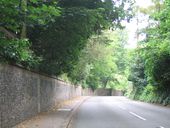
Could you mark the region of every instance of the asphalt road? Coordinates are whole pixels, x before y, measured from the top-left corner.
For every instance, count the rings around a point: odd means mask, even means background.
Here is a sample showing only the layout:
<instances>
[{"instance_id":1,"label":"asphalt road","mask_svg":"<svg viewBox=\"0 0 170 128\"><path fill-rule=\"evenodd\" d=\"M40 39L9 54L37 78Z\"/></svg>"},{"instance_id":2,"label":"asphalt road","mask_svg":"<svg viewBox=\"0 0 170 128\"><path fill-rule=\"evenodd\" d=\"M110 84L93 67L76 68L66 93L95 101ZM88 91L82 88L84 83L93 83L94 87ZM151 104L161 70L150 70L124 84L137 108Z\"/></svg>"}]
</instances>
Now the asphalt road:
<instances>
[{"instance_id":1,"label":"asphalt road","mask_svg":"<svg viewBox=\"0 0 170 128\"><path fill-rule=\"evenodd\" d=\"M128 99L124 97L91 97L82 104L74 115L71 122L69 127L72 128L170 128L170 108L168 108L156 105L148 104L149 103L136 102Z\"/></svg>"}]
</instances>

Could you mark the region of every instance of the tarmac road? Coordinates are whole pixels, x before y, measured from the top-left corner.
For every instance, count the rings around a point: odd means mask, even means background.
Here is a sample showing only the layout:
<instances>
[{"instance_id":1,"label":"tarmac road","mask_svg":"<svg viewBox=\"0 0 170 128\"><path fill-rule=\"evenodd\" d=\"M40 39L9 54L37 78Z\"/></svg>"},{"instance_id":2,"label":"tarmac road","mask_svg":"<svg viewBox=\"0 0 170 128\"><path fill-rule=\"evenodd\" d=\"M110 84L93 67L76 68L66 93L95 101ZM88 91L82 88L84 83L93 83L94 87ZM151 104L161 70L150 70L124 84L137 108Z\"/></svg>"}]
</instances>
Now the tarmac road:
<instances>
[{"instance_id":1,"label":"tarmac road","mask_svg":"<svg viewBox=\"0 0 170 128\"><path fill-rule=\"evenodd\" d=\"M133 101L128 99L124 97L91 97L82 104L72 118L72 120L69 127L72 128L170 128L170 108L165 107L146 103Z\"/></svg>"}]
</instances>

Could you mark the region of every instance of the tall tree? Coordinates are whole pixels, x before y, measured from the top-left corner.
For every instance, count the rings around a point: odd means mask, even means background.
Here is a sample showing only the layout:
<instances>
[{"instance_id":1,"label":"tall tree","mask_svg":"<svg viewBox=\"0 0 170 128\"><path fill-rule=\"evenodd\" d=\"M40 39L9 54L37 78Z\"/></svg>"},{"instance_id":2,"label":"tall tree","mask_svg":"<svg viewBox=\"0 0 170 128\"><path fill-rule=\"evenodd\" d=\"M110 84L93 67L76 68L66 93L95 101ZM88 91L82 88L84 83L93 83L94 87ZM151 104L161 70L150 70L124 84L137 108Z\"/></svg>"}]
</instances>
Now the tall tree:
<instances>
[{"instance_id":1,"label":"tall tree","mask_svg":"<svg viewBox=\"0 0 170 128\"><path fill-rule=\"evenodd\" d=\"M56 18L55 22L50 24L46 30L41 29L40 31L34 30L32 33L37 32L36 36L30 33L30 37L33 42L33 49L37 54L42 56L43 60L40 67L41 71L45 72L50 74L57 75L64 73L69 73L77 62L82 49L84 48L86 44L88 39L94 34L100 34L102 30L113 26L113 22L115 27L120 27L120 21L127 18L126 12L123 7L123 2L121 3L112 2L111 0L101 1L103 0L97 0L93 1L87 0L62 0L58 3L63 9L60 17Z\"/></svg>"},{"instance_id":2,"label":"tall tree","mask_svg":"<svg viewBox=\"0 0 170 128\"><path fill-rule=\"evenodd\" d=\"M101 35L92 36L88 41L86 46L83 50L81 56L79 57L79 61L77 65L74 66L74 70L69 74L68 75L74 83L79 84L80 84L86 87L90 87L94 89L101 87L105 88L109 87L110 88L117 88L121 84L120 76L122 80L122 78L126 77L125 73L125 69L123 65L127 65L124 58L126 53L124 47L123 43L124 45L125 38L121 36L122 32L120 30L115 32L109 31L103 31Z\"/></svg>"}]
</instances>

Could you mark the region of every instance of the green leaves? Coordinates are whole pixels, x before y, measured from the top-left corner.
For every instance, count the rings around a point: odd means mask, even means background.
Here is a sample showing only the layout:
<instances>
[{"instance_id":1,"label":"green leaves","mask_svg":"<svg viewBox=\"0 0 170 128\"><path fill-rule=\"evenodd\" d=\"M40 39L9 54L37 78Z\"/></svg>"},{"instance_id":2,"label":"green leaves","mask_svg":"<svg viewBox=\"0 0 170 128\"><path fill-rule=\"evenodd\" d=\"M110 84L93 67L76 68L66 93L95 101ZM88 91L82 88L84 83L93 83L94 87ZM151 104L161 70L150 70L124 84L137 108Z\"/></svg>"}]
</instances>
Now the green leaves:
<instances>
[{"instance_id":1,"label":"green leaves","mask_svg":"<svg viewBox=\"0 0 170 128\"><path fill-rule=\"evenodd\" d=\"M39 0L28 0L32 3L37 4Z\"/></svg>"},{"instance_id":2,"label":"green leaves","mask_svg":"<svg viewBox=\"0 0 170 128\"><path fill-rule=\"evenodd\" d=\"M121 41L126 39L122 39L120 32L120 31L113 32L108 30L109 31L103 31L101 35L96 35L91 37L88 41L86 46L83 50L79 58L78 64L74 66L74 70L70 73L68 74L72 81L77 84L77 83L82 85L84 87L89 87L93 89L94 90L101 87L105 88L109 88L124 89L127 81L125 73L125 69L119 70L119 66L120 66L118 62L121 61L126 65L124 61L122 61L125 56L123 52L124 52L124 45L119 45L123 43L124 42ZM119 54L121 53L121 59L119 55ZM119 79L121 78L122 80Z\"/></svg>"},{"instance_id":3,"label":"green leaves","mask_svg":"<svg viewBox=\"0 0 170 128\"><path fill-rule=\"evenodd\" d=\"M37 0L28 0L30 1L25 0L19 1L21 0L12 0L14 1L8 0L3 0L1 1L0 2L1 17L0 21L1 25L2 26L15 33L20 33L23 23L25 23L27 27L28 26L33 25L31 26L38 25L44 25L55 19L53 18L60 15L60 8L58 7L56 2L45 2Z\"/></svg>"},{"instance_id":4,"label":"green leaves","mask_svg":"<svg viewBox=\"0 0 170 128\"><path fill-rule=\"evenodd\" d=\"M0 21L2 27L6 29L7 33L14 35L12 41L8 40L6 35L2 37L6 39L1 42L8 42L2 45L2 54L5 58L11 62L23 63L24 66L26 62L32 61L31 58L35 59L33 52L31 52L30 48L34 51L37 56L42 56L42 60L39 67L42 72L52 75L59 75L63 73L67 73L70 74L78 62L81 53L83 49L86 45L88 41L88 39L94 35L98 35L102 33L102 30L112 27L115 22L114 27L120 27L120 21L126 19L126 13L130 11L125 11L123 3L128 1L123 0L117 4L110 0L103 1L101 0L60 0L57 2L54 0L0 0L0 8L2 15ZM83 72L81 78L77 78L82 80L82 76L87 76L89 71L92 68L94 68L94 73L99 74L99 78L94 78L102 81L106 81L106 79L111 72L116 69L116 63L111 66L112 60L112 56L106 54L111 51L111 47L106 49L100 45L97 47L104 50L103 54L106 56L97 53L98 50L94 50L94 54L97 54L95 59L99 59L101 61L93 60L97 62L97 63L93 65L89 64L85 65L85 72ZM22 45L29 41L24 41L23 38L28 38L33 43L26 47ZM111 42L106 39L101 38L100 44L102 41L108 45ZM102 63L105 59L105 56L108 60L104 63ZM5 51L9 51L6 54ZM13 39L18 38L20 39Z\"/></svg>"},{"instance_id":5,"label":"green leaves","mask_svg":"<svg viewBox=\"0 0 170 128\"><path fill-rule=\"evenodd\" d=\"M32 67L38 64L40 60L30 49L31 46L28 40L25 39L27 34L27 28L30 27L34 28L33 27L41 25L46 25L50 22L54 22L55 18L60 15L60 9L57 5L57 3L52 1L48 2L44 2L40 0L1 0L0 3L1 16L0 21L0 32L3 33L0 37L0 46L1 50L0 52L1 58L2 58L11 63L15 63L20 64L27 67ZM13 40L6 39L8 38L12 39Z\"/></svg>"},{"instance_id":6,"label":"green leaves","mask_svg":"<svg viewBox=\"0 0 170 128\"><path fill-rule=\"evenodd\" d=\"M27 39L19 40L20 39L9 40L1 39L0 42L1 42L0 45L0 58L5 60L6 61L10 63L20 64L26 67L30 67L29 68L34 66L39 63L40 59L41 58L36 57L32 51L30 49L29 51L30 44Z\"/></svg>"},{"instance_id":7,"label":"green leaves","mask_svg":"<svg viewBox=\"0 0 170 128\"><path fill-rule=\"evenodd\" d=\"M50 24L48 28L45 30L39 31L37 37L35 35L34 37L36 41L32 43L34 48L35 48L35 52L39 55L43 55L44 59L41 66L42 71L47 73L52 74L58 75L62 73L69 73L77 62L81 51L85 46L89 37L93 35L93 34L100 33L104 26L107 26L102 22L106 22L101 14L101 12L95 9L77 8L73 7L75 8L69 8L65 9L60 17L56 18L55 22ZM54 68L52 69L48 69L52 67ZM42 54L42 50L43 48L43 52ZM32 33L31 36L33 35ZM50 66L45 66L48 65Z\"/></svg>"},{"instance_id":8,"label":"green leaves","mask_svg":"<svg viewBox=\"0 0 170 128\"><path fill-rule=\"evenodd\" d=\"M50 22L50 21L54 21L55 18L60 15L60 8L55 4L51 6L51 5L42 4L42 5L35 8L36 7L32 6L28 7L28 11L30 14L28 16L28 24L30 20L32 23L38 25L36 24L44 25Z\"/></svg>"},{"instance_id":9,"label":"green leaves","mask_svg":"<svg viewBox=\"0 0 170 128\"><path fill-rule=\"evenodd\" d=\"M147 34L146 35L146 39L142 42L143 43L139 42L139 47L137 52L135 65L132 68L130 77L133 82L133 83L136 88L137 89L136 94L140 99L148 101L150 100L152 101L161 103L169 95L170 89L169 82L170 84L170 40L169 36L170 20L170 10L169 3L170 5L170 0L166 0L162 3L159 1L154 1L155 5L151 7L143 13L146 13L151 16L148 23L150 23L143 33ZM137 59L143 60L141 61L137 61ZM161 94L164 97L160 97ZM148 96L144 96L148 94ZM155 99L155 97L157 98L159 99ZM144 82L145 79L146 82ZM144 83L142 83L143 80Z\"/></svg>"}]
</instances>

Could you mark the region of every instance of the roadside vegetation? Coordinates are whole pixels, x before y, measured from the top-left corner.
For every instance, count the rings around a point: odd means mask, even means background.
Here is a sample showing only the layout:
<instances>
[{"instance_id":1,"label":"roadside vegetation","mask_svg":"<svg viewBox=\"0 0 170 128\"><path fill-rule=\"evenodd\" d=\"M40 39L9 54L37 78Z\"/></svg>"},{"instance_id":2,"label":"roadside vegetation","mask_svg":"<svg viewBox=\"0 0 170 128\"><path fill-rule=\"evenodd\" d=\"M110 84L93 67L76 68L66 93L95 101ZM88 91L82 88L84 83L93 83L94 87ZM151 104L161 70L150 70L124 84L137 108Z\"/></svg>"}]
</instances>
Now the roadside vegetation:
<instances>
[{"instance_id":1,"label":"roadside vegetation","mask_svg":"<svg viewBox=\"0 0 170 128\"><path fill-rule=\"evenodd\" d=\"M145 15L149 15L148 24L148 26L144 29L139 31L140 33L138 34L145 34L146 38L138 43L138 48L133 52L135 53L132 58L132 64L130 72L129 80L133 82L133 87L132 92L130 95L130 97L144 101L155 103L160 103L166 105L170 104L170 40L169 36L170 20L170 0L164 0L163 2L158 0L159 1L153 1L154 5L146 9L139 8L140 12L144 14Z\"/></svg>"}]
</instances>

